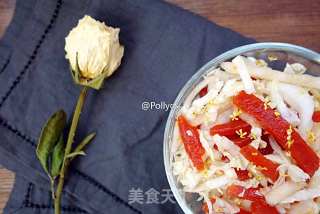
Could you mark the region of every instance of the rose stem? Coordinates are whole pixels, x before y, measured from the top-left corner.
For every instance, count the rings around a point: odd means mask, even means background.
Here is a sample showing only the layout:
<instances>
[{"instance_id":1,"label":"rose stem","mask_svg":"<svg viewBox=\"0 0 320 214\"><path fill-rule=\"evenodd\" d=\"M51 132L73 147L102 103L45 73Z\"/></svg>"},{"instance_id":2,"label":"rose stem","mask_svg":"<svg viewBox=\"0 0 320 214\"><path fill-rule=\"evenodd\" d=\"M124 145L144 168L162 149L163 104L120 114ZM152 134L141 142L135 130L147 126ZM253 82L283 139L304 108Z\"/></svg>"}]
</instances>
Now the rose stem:
<instances>
[{"instance_id":1,"label":"rose stem","mask_svg":"<svg viewBox=\"0 0 320 214\"><path fill-rule=\"evenodd\" d=\"M54 200L54 204L55 214L60 214L61 212L61 197L64 184L64 179L66 174L68 170L69 163L69 159L66 157L70 154L72 147L76 130L79 120L81 112L81 111L83 107L87 92L87 88L86 86L82 88L82 89L79 96L75 109L71 125L69 132L66 146L65 150L64 159L62 165L61 171L60 172L59 179Z\"/></svg>"}]
</instances>

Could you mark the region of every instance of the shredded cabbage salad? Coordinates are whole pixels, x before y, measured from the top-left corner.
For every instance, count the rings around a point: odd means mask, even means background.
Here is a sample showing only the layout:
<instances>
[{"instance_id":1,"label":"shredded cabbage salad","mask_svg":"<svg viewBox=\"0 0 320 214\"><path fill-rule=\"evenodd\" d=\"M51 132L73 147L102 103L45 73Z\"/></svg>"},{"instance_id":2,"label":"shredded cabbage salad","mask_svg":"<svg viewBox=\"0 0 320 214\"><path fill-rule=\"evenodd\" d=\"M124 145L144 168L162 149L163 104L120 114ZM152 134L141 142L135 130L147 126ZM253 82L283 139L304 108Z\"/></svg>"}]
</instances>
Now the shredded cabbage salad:
<instances>
[{"instance_id":1,"label":"shredded cabbage salad","mask_svg":"<svg viewBox=\"0 0 320 214\"><path fill-rule=\"evenodd\" d=\"M269 67L266 61L250 57L238 56L229 62L224 62L217 68L207 74L202 82L192 91L181 109L176 122L171 148L171 164L173 172L178 182L182 184L184 192L198 193L203 201L202 212L211 214L216 213L275 213L304 214L319 213L320 195L320 172L319 167L320 145L320 78L305 74L307 69L301 64L297 63L287 65L284 71L275 70Z\"/></svg>"}]
</instances>

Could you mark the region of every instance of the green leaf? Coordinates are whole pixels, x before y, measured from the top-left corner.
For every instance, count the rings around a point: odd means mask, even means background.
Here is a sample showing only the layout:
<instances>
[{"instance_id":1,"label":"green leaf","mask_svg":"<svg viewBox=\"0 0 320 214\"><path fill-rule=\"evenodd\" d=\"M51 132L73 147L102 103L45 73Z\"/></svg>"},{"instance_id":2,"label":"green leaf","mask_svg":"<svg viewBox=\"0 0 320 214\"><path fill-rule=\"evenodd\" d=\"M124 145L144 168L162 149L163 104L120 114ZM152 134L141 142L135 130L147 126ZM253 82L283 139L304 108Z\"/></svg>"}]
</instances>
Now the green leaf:
<instances>
[{"instance_id":1,"label":"green leaf","mask_svg":"<svg viewBox=\"0 0 320 214\"><path fill-rule=\"evenodd\" d=\"M92 133L90 134L84 138L81 142L76 148L74 151L77 152L82 151L85 147L87 145L93 140L96 135L96 133Z\"/></svg>"},{"instance_id":2,"label":"green leaf","mask_svg":"<svg viewBox=\"0 0 320 214\"><path fill-rule=\"evenodd\" d=\"M105 76L103 75L101 75L99 76L94 79L89 81L86 85L96 90L99 90L102 86L104 82L105 78Z\"/></svg>"},{"instance_id":3,"label":"green leaf","mask_svg":"<svg viewBox=\"0 0 320 214\"><path fill-rule=\"evenodd\" d=\"M93 140L96 135L96 133L91 133L82 140L75 149L73 153L77 153L83 151L84 148ZM75 157L71 157L70 160L72 161L74 158Z\"/></svg>"},{"instance_id":4,"label":"green leaf","mask_svg":"<svg viewBox=\"0 0 320 214\"><path fill-rule=\"evenodd\" d=\"M80 68L78 62L78 53L76 53L76 65L75 63L76 67L73 69L74 68L70 65L72 64L69 62L69 66L70 68L71 74L75 83L78 84L80 84L81 80L80 82Z\"/></svg>"},{"instance_id":5,"label":"green leaf","mask_svg":"<svg viewBox=\"0 0 320 214\"><path fill-rule=\"evenodd\" d=\"M63 136L61 135L58 142L54 148L52 155L51 164L51 168L50 173L52 178L54 178L58 176L60 172L61 167L63 162L65 149L65 144L63 138Z\"/></svg>"},{"instance_id":6,"label":"green leaf","mask_svg":"<svg viewBox=\"0 0 320 214\"><path fill-rule=\"evenodd\" d=\"M81 72L78 59L78 51L76 54L76 61L75 76L75 80L78 84L80 82L80 78L79 77L81 76Z\"/></svg>"},{"instance_id":7,"label":"green leaf","mask_svg":"<svg viewBox=\"0 0 320 214\"><path fill-rule=\"evenodd\" d=\"M80 67L78 61L78 53L76 53L76 57L75 68L71 68L73 67L70 65L70 69L73 79L75 83L80 85L90 87L96 90L99 90L103 85L104 81L108 76L108 72L105 70L108 69L108 66L105 67L102 73L97 77L93 79L84 78L81 73Z\"/></svg>"},{"instance_id":8,"label":"green leaf","mask_svg":"<svg viewBox=\"0 0 320 214\"><path fill-rule=\"evenodd\" d=\"M86 155L83 151L79 151L77 152L73 152L67 155L66 158L68 158L72 159L79 155L84 155L82 156Z\"/></svg>"},{"instance_id":9,"label":"green leaf","mask_svg":"<svg viewBox=\"0 0 320 214\"><path fill-rule=\"evenodd\" d=\"M50 156L61 135L66 124L66 114L63 110L59 110L51 116L42 129L40 137L38 141L38 145L36 151L37 156L43 168L49 176L48 164Z\"/></svg>"}]
</instances>

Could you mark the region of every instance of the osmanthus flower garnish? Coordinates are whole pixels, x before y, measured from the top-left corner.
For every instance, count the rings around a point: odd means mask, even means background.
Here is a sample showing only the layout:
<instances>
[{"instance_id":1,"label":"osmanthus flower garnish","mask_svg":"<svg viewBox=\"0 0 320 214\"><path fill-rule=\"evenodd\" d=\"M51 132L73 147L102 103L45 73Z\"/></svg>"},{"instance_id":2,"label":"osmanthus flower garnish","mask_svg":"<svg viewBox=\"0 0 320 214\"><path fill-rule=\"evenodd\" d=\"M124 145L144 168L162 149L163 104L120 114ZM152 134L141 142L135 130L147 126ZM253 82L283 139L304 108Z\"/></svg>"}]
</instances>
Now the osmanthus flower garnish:
<instances>
[{"instance_id":1,"label":"osmanthus flower garnish","mask_svg":"<svg viewBox=\"0 0 320 214\"><path fill-rule=\"evenodd\" d=\"M243 56L237 56L232 61L221 63L219 67L206 75L203 81L198 84L189 95L177 117L171 148L171 162L173 173L185 193L195 193L203 198L203 213L251 214L298 214L307 213L318 214L320 205L320 171L319 167L320 155L320 78L305 74L306 68L300 64L287 64L286 68L282 71L275 70L268 66L267 61ZM268 60L277 60L273 56Z\"/></svg>"},{"instance_id":2,"label":"osmanthus flower garnish","mask_svg":"<svg viewBox=\"0 0 320 214\"><path fill-rule=\"evenodd\" d=\"M82 86L80 94L75 108L66 143L65 143L63 134L67 126L67 118L66 114L63 110L59 110L50 117L43 128L40 136L36 153L39 160L43 168L50 178L51 184L52 195L54 202L55 214L61 214L61 196L66 175L71 161L78 155L85 155L84 150L85 146L93 140L95 133L91 133L74 147L74 138L80 116L86 96L88 88L99 90L102 86L106 78L110 77L120 65L124 51L124 47L119 44L119 35L120 29L107 26L102 22L100 22L86 15L81 19L76 27L72 29L66 39L65 52L66 50L66 57L69 61L73 78L75 83Z\"/></svg>"}]
</instances>

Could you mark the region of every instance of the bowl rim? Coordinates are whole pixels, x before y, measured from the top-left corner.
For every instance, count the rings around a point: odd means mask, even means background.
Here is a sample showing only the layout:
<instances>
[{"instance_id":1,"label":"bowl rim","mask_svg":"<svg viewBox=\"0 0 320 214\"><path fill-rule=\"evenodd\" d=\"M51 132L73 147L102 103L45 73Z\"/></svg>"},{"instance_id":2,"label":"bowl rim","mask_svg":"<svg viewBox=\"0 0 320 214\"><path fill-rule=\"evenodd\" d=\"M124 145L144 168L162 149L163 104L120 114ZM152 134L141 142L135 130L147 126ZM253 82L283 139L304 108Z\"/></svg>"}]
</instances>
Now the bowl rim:
<instances>
[{"instance_id":1,"label":"bowl rim","mask_svg":"<svg viewBox=\"0 0 320 214\"><path fill-rule=\"evenodd\" d=\"M198 80L204 75L210 71L211 69L227 59L231 58L246 52L265 49L272 50L278 50L285 51L293 53L320 64L320 54L314 51L304 47L292 44L287 43L273 42L262 42L258 43L254 43L234 48L219 55L208 62L198 69L196 73L187 81L179 92L173 104L173 107L170 111L166 124L164 133L163 146L163 151L164 165L167 179L171 190L174 196L184 213L191 214L193 213L185 201L181 196L178 191L179 191L175 183L176 183L170 164L170 155L167 153L170 152L168 147L171 140L169 134L173 131L172 122L178 109L177 105L186 93L190 87L194 82Z\"/></svg>"}]
</instances>

